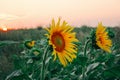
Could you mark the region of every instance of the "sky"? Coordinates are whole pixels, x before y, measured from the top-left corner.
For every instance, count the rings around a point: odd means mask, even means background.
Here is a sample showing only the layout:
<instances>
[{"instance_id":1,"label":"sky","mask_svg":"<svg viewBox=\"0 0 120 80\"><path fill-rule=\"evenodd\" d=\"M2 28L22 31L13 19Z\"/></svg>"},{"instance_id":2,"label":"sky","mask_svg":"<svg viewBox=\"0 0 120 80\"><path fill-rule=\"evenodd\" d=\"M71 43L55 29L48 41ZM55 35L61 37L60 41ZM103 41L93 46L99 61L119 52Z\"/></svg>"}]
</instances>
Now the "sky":
<instances>
[{"instance_id":1,"label":"sky","mask_svg":"<svg viewBox=\"0 0 120 80\"><path fill-rule=\"evenodd\" d=\"M120 24L120 0L0 0L0 26L7 26L13 28L33 28L37 26L49 26L50 23L53 18L57 21L58 18L61 17L61 19L66 21L69 24L73 26L79 26L84 25L93 26L97 26L98 22L102 22L104 26L119 26Z\"/></svg>"}]
</instances>

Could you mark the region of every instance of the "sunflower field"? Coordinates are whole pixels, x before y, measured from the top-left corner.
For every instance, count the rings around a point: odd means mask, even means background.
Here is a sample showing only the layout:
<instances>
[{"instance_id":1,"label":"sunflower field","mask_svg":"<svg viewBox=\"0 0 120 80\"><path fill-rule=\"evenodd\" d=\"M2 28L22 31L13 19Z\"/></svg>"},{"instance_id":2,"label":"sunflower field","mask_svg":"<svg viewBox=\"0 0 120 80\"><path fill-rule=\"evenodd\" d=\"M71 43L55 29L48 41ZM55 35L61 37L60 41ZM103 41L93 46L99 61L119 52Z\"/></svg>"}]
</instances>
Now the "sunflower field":
<instances>
[{"instance_id":1,"label":"sunflower field","mask_svg":"<svg viewBox=\"0 0 120 80\"><path fill-rule=\"evenodd\" d=\"M98 23L98 24L95 28L88 26L85 25L81 27L74 27L70 25L65 21L62 21L59 17L58 21L52 20L50 26L43 28L40 25L38 28L34 29L26 29L12 30L5 32L0 31L0 80L120 80L120 28L118 27L107 27L102 24L102 22Z\"/></svg>"}]
</instances>

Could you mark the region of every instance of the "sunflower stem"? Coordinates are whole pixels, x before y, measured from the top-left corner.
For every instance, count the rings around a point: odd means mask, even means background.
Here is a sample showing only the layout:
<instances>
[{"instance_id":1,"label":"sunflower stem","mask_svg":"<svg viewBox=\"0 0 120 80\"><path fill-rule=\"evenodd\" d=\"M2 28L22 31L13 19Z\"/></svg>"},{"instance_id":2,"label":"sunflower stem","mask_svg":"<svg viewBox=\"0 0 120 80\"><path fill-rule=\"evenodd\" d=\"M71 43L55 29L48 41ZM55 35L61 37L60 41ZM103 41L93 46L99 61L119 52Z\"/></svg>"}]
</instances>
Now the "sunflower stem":
<instances>
[{"instance_id":1,"label":"sunflower stem","mask_svg":"<svg viewBox=\"0 0 120 80\"><path fill-rule=\"evenodd\" d=\"M85 44L84 49L84 57L88 56L87 55L86 52L88 43L90 42L90 39L88 39Z\"/></svg>"},{"instance_id":2,"label":"sunflower stem","mask_svg":"<svg viewBox=\"0 0 120 80\"><path fill-rule=\"evenodd\" d=\"M48 51L47 53L47 51L49 46L47 45L46 49L45 50L43 55L43 59L41 71L40 80L44 80L45 76L45 70L46 66L45 68L45 63Z\"/></svg>"},{"instance_id":3,"label":"sunflower stem","mask_svg":"<svg viewBox=\"0 0 120 80\"><path fill-rule=\"evenodd\" d=\"M90 39L89 39L85 42L84 51L84 57L87 57L86 50L87 50L87 46L90 41ZM82 79L85 80L86 80L85 74L86 68L86 62L82 69Z\"/></svg>"}]
</instances>

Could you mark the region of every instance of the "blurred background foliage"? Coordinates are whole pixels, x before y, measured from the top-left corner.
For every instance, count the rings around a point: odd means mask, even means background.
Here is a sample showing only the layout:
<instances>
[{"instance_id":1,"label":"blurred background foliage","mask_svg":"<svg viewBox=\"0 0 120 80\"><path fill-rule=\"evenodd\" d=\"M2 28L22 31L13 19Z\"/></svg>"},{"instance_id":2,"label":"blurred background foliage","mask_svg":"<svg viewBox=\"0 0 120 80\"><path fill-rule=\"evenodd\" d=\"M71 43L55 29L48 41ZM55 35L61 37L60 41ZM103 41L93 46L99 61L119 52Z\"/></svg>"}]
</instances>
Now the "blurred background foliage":
<instances>
[{"instance_id":1,"label":"blurred background foliage","mask_svg":"<svg viewBox=\"0 0 120 80\"><path fill-rule=\"evenodd\" d=\"M95 52L90 55L90 56L92 59L92 61L88 62L87 58L82 56L80 51L83 51L83 46L79 46L82 45L86 44L85 43L86 38L90 35L90 31L95 28L88 26L84 25L80 27L77 27L73 30L76 32L76 36L80 41L81 42L79 45L78 57L73 61L73 63L63 69L63 68L59 63L59 61L57 61L53 63L51 58L48 68L48 72L46 73L47 77L44 79L49 80L49 79L56 80L76 80L81 79L82 69L82 68L86 62L87 65L88 63L86 73L88 80L110 80L119 79L120 77L120 27L107 27L115 33L115 37L113 39L112 55L101 51ZM4 43L0 43L0 80L4 80L6 77L8 75L14 71L15 69L16 71L16 67L19 69L21 65L25 65L24 60L19 57L21 55L21 51L23 51L24 50L23 41L28 40L35 40L35 41L43 39L45 36L46 31L41 27L39 27L35 29L26 29L12 30L5 32L0 31L0 41L16 41L16 44L12 44L4 45ZM38 76L39 72L39 70L38 73L33 77ZM34 65L39 63L40 64L39 62L36 62ZM27 77L24 75L20 75L25 77ZM14 63L16 64L18 65L14 65ZM26 70L29 69L28 67ZM95 53L96 53L98 54L96 55ZM32 66L35 67L37 66ZM18 72L20 72L19 70ZM105 54L102 54L103 53Z\"/></svg>"}]
</instances>

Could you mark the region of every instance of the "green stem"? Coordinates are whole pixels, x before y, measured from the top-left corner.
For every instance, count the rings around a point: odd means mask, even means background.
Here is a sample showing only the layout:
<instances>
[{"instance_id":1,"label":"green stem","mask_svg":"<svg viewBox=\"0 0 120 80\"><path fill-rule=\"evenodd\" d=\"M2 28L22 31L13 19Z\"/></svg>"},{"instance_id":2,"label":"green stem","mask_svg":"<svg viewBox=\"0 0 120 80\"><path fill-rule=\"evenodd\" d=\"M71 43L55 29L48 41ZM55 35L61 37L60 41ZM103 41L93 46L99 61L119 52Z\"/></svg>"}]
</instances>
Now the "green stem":
<instances>
[{"instance_id":1,"label":"green stem","mask_svg":"<svg viewBox=\"0 0 120 80\"><path fill-rule=\"evenodd\" d=\"M45 63L47 55L47 51L49 46L47 45L46 49L45 50L43 55L43 59L41 71L41 75L40 80L44 80L45 76Z\"/></svg>"},{"instance_id":2,"label":"green stem","mask_svg":"<svg viewBox=\"0 0 120 80\"><path fill-rule=\"evenodd\" d=\"M85 44L84 49L84 57L87 57L86 50L87 50L87 46L90 41L89 39L88 39ZM82 70L82 74L83 80L86 80L85 75L86 67L86 63Z\"/></svg>"},{"instance_id":3,"label":"green stem","mask_svg":"<svg viewBox=\"0 0 120 80\"><path fill-rule=\"evenodd\" d=\"M87 55L86 52L88 43L91 41L88 39L85 44L84 49L84 57L88 56Z\"/></svg>"}]
</instances>

